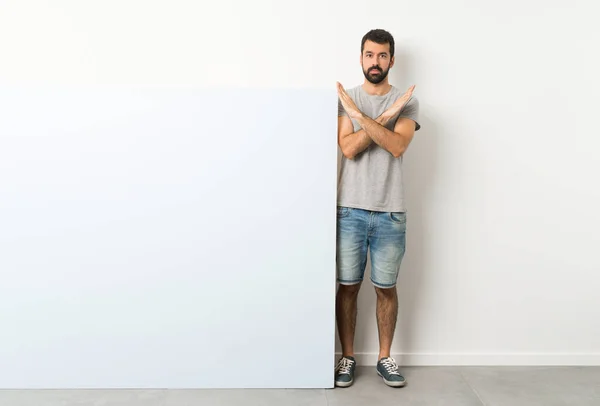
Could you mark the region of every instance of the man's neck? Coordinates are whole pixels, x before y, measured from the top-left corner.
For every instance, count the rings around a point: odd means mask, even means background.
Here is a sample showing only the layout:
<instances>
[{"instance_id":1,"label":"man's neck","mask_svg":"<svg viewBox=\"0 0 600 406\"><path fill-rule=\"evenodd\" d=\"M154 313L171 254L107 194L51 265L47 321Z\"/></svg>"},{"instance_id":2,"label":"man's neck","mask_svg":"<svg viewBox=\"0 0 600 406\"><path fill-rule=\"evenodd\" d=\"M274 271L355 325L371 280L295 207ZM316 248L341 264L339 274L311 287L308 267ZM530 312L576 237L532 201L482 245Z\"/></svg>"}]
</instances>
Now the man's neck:
<instances>
[{"instance_id":1,"label":"man's neck","mask_svg":"<svg viewBox=\"0 0 600 406\"><path fill-rule=\"evenodd\" d=\"M385 80L378 84L374 84L366 80L364 82L362 86L365 92L370 95L374 95L381 96L387 94L391 90L391 86L386 78Z\"/></svg>"}]
</instances>

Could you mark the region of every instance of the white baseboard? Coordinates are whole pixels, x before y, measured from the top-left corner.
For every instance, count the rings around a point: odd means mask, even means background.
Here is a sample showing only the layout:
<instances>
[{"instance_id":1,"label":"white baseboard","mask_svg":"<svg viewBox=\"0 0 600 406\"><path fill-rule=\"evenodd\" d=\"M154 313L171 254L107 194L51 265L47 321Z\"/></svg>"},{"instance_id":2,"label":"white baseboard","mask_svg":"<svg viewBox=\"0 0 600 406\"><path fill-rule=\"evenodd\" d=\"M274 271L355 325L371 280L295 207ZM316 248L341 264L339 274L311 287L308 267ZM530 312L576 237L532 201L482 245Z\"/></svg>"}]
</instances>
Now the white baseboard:
<instances>
[{"instance_id":1,"label":"white baseboard","mask_svg":"<svg viewBox=\"0 0 600 406\"><path fill-rule=\"evenodd\" d=\"M424 353L417 353L399 354L392 354L399 365L408 366L600 366L600 353L485 353L481 354L473 353L434 353L430 354ZM356 353L355 357L357 365L370 366L375 366L377 362L378 353ZM336 361L341 355L340 353L336 353Z\"/></svg>"}]
</instances>

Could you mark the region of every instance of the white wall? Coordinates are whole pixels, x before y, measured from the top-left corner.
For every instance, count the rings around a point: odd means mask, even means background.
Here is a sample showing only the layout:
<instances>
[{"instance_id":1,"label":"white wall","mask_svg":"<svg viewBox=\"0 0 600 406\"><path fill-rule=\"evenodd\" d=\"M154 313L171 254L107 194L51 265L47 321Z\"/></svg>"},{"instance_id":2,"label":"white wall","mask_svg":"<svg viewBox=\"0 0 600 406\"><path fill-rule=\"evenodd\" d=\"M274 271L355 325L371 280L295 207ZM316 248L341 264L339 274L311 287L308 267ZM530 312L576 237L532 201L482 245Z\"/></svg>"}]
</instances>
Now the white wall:
<instances>
[{"instance_id":1,"label":"white wall","mask_svg":"<svg viewBox=\"0 0 600 406\"><path fill-rule=\"evenodd\" d=\"M405 157L408 210L407 252L399 280L400 314L392 352L405 364L600 364L600 265L595 234L600 224L599 133L595 120L598 108L600 58L597 49L600 32L592 17L600 11L593 2L513 1L499 3L426 1L422 2L380 2L363 16L345 14L358 9L358 2L346 2L339 16L348 26L341 26L337 41L339 64L338 77L346 86L361 83L357 46L363 31L373 27L388 28L396 36L398 59L390 80L403 89L414 83L420 100L422 125ZM360 296L356 346L360 362L375 364L378 348L375 318L375 293L367 283Z\"/></svg>"},{"instance_id":2,"label":"white wall","mask_svg":"<svg viewBox=\"0 0 600 406\"><path fill-rule=\"evenodd\" d=\"M406 364L587 364L600 362L600 300L594 294L600 285L600 261L596 254L594 232L600 226L596 152L600 144L594 119L597 108L599 59L596 50L599 31L593 24L599 8L590 1L511 1L500 3L426 1L414 2L381 1L371 6L361 1L260 2L223 1L207 4L189 1L156 2L116 1L93 5L78 2L2 1L0 17L1 83L113 83L193 86L326 87L339 80L348 87L363 82L358 62L360 37L370 28L388 28L397 39L397 63L391 75L392 82L403 89L414 83L421 102L421 129L405 157L409 208L408 248L400 280L400 316L393 351ZM368 284L361 293L356 347L362 362L373 363L377 352L374 293ZM274 6L274 19L266 17L265 6Z\"/></svg>"}]
</instances>

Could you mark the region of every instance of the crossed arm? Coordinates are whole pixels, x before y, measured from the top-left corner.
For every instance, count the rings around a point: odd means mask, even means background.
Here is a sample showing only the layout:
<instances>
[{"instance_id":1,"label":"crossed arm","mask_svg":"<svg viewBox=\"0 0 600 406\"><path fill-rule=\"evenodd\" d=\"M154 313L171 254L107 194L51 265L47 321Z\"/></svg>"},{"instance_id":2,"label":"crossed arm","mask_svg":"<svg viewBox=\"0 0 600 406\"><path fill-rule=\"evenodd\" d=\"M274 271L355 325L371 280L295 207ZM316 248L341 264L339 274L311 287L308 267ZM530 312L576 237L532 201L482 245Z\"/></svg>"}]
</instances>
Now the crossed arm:
<instances>
[{"instance_id":1,"label":"crossed arm","mask_svg":"<svg viewBox=\"0 0 600 406\"><path fill-rule=\"evenodd\" d=\"M342 116L338 118L338 142L343 153L348 159L353 159L373 142L386 150L396 158L402 156L407 149L414 136L416 125L414 121L408 118L399 118L396 122L393 131L386 128L387 123L397 115L412 96L414 85L386 111L374 120L368 117L359 110L340 84L338 82L338 93L340 97L340 102L349 116ZM355 119L362 129L355 132L351 118Z\"/></svg>"},{"instance_id":2,"label":"crossed arm","mask_svg":"<svg viewBox=\"0 0 600 406\"><path fill-rule=\"evenodd\" d=\"M394 132L384 127L391 120L383 114L374 120L367 117L363 114L357 121L361 128L359 131L353 132L354 128L351 119L347 116L338 117L338 142L343 153L348 159L353 159L373 142L390 152L396 158L402 156L407 149L414 136L416 124L413 120L406 118L399 118L394 127Z\"/></svg>"}]
</instances>

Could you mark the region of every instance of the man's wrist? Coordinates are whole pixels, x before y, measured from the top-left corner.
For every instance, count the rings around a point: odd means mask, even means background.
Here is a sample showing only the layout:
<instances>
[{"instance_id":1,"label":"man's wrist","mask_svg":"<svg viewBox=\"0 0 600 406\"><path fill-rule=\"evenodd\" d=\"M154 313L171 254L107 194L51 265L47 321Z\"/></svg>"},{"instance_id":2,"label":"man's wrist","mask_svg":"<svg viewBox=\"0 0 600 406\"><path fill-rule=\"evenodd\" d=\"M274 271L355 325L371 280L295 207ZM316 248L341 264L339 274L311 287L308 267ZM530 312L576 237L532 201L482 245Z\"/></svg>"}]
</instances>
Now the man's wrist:
<instances>
[{"instance_id":1,"label":"man's wrist","mask_svg":"<svg viewBox=\"0 0 600 406\"><path fill-rule=\"evenodd\" d=\"M389 121L391 117L388 115L387 115L384 113L375 120L377 123L383 126L385 126Z\"/></svg>"},{"instance_id":2,"label":"man's wrist","mask_svg":"<svg viewBox=\"0 0 600 406\"><path fill-rule=\"evenodd\" d=\"M363 113L359 111L354 119L362 126L366 120L367 118L367 116Z\"/></svg>"},{"instance_id":3,"label":"man's wrist","mask_svg":"<svg viewBox=\"0 0 600 406\"><path fill-rule=\"evenodd\" d=\"M353 114L352 118L360 122L365 118L364 114L359 110L358 110Z\"/></svg>"},{"instance_id":4,"label":"man's wrist","mask_svg":"<svg viewBox=\"0 0 600 406\"><path fill-rule=\"evenodd\" d=\"M381 116L380 115L381 120L377 120L379 123L385 126L387 124L399 113L395 111L386 110Z\"/></svg>"}]
</instances>

